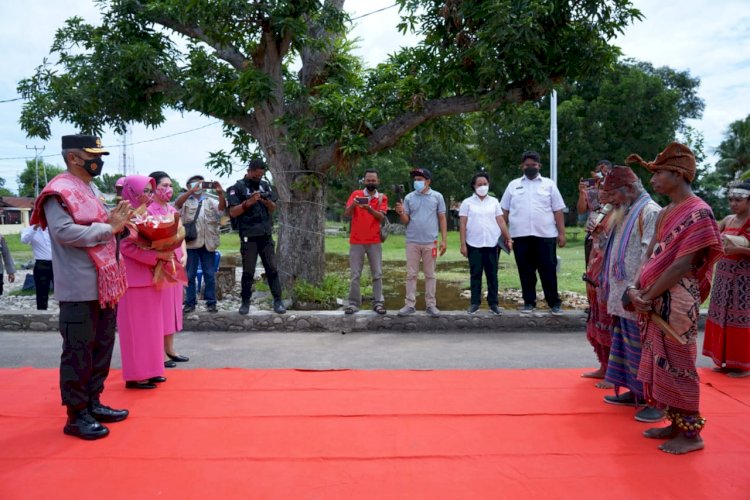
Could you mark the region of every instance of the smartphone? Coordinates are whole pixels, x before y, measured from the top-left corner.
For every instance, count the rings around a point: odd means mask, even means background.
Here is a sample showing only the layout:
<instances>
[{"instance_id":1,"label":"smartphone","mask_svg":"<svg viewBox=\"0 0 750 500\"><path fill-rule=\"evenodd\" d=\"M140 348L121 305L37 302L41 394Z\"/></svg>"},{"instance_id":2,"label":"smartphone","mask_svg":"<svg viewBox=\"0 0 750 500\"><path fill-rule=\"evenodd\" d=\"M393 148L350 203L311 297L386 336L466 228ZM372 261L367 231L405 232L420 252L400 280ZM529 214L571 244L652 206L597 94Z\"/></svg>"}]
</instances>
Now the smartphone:
<instances>
[{"instance_id":1,"label":"smartphone","mask_svg":"<svg viewBox=\"0 0 750 500\"><path fill-rule=\"evenodd\" d=\"M204 189L213 189L214 187L214 182L212 181L202 181L201 184L201 188Z\"/></svg>"},{"instance_id":2,"label":"smartphone","mask_svg":"<svg viewBox=\"0 0 750 500\"><path fill-rule=\"evenodd\" d=\"M598 178L586 178L588 179L584 179L584 181L588 187L595 187L600 179Z\"/></svg>"},{"instance_id":3,"label":"smartphone","mask_svg":"<svg viewBox=\"0 0 750 500\"><path fill-rule=\"evenodd\" d=\"M355 202L359 204L365 204L369 202L369 199L366 197L355 197Z\"/></svg>"}]
</instances>

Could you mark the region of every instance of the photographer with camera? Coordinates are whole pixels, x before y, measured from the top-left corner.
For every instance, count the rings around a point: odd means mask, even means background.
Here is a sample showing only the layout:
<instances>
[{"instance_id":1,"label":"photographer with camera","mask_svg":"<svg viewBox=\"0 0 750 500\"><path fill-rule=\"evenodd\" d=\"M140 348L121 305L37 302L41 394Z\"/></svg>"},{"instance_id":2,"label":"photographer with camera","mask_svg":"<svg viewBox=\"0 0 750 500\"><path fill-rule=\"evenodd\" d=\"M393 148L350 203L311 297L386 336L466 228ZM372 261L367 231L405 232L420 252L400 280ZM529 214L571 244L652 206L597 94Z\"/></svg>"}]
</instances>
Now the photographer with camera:
<instances>
[{"instance_id":1,"label":"photographer with camera","mask_svg":"<svg viewBox=\"0 0 750 500\"><path fill-rule=\"evenodd\" d=\"M175 208L180 211L180 218L186 230L186 244L188 256L186 268L188 282L183 313L189 313L195 311L197 301L196 294L196 280L199 261L201 266L205 283L204 298L208 312L217 312L215 276L216 270L216 250L220 242L220 221L226 207L226 202L223 188L219 182L206 182L202 176L194 175L187 180L187 191L179 196L175 202ZM219 202L204 195L204 189L215 189ZM176 361L186 361L184 360L172 359Z\"/></svg>"},{"instance_id":2,"label":"photographer with camera","mask_svg":"<svg viewBox=\"0 0 750 500\"><path fill-rule=\"evenodd\" d=\"M284 314L286 310L281 299L281 285L276 264L275 245L272 236L273 225L272 214L275 210L277 198L269 183L263 179L267 167L262 159L254 159L249 162L246 176L229 189L229 215L237 220L241 243L241 250L243 270L241 282L241 303L239 314L248 315L257 258L259 254L274 301L273 308L277 314Z\"/></svg>"},{"instance_id":3,"label":"photographer with camera","mask_svg":"<svg viewBox=\"0 0 750 500\"><path fill-rule=\"evenodd\" d=\"M388 201L386 196L378 191L379 183L378 171L372 169L367 169L364 176L364 189L354 190L347 201L344 217L351 217L350 244L349 257L350 263L351 279L348 299L349 303L344 309L345 314L352 314L358 311L362 303L362 299L360 291L360 279L364 264L364 257L367 256L370 268L373 290L373 310L378 314L386 314L382 289L382 252L381 223L385 219L388 208Z\"/></svg>"}]
</instances>

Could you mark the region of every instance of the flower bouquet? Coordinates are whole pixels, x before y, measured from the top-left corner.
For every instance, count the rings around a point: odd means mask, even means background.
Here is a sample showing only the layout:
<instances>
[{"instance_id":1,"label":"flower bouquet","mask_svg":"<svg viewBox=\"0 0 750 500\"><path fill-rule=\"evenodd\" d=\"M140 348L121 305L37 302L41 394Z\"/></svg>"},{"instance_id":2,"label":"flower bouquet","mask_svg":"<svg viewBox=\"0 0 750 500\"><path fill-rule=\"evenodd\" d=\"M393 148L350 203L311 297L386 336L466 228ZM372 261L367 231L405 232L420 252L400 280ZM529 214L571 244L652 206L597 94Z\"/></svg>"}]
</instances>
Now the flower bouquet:
<instances>
[{"instance_id":1,"label":"flower bouquet","mask_svg":"<svg viewBox=\"0 0 750 500\"><path fill-rule=\"evenodd\" d=\"M159 259L154 269L153 283L158 288L175 283L187 284L187 278L185 268L175 258L173 251L180 247L185 237L185 230L179 223L179 212L167 215L155 215L149 214L144 210L133 212L129 225L131 237L136 245L144 249L159 252L169 252L172 256L167 260Z\"/></svg>"}]
</instances>

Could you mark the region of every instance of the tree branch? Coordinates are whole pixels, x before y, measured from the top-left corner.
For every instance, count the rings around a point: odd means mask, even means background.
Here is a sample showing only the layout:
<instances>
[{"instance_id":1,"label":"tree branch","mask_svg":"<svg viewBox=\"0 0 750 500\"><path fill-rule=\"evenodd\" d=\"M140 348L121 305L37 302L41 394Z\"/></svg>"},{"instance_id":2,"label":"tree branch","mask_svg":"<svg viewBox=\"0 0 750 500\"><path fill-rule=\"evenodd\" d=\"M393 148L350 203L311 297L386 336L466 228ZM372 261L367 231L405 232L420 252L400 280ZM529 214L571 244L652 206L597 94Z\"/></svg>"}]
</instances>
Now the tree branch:
<instances>
[{"instance_id":1,"label":"tree branch","mask_svg":"<svg viewBox=\"0 0 750 500\"><path fill-rule=\"evenodd\" d=\"M507 91L504 97L490 103L482 102L481 97L467 96L457 96L427 101L419 111L405 113L377 128L368 138L368 146L367 153L370 154L384 150L394 146L399 139L426 121L439 117L477 111L491 111L508 102L519 104L529 99L540 97L544 92L529 94L519 87Z\"/></svg>"},{"instance_id":2,"label":"tree branch","mask_svg":"<svg viewBox=\"0 0 750 500\"><path fill-rule=\"evenodd\" d=\"M241 53L239 49L230 44L222 44L214 40L210 37L198 26L188 26L177 22L173 19L162 16L150 15L144 8L138 1L137 5L140 10L151 22L161 25L185 36L189 38L198 40L204 42L214 50L217 57L227 62L240 72L247 66L248 58Z\"/></svg>"},{"instance_id":3,"label":"tree branch","mask_svg":"<svg viewBox=\"0 0 750 500\"><path fill-rule=\"evenodd\" d=\"M322 50L308 46L303 47L300 55L301 57L302 66L298 74L299 80L302 85L309 88L318 84L318 79L330 57L330 50L337 35L334 33L326 32L323 27L318 24L308 21L308 31L307 36L311 39L318 40L325 45L326 49ZM333 8L339 11L343 9L344 0L326 0L325 5L329 8Z\"/></svg>"}]
</instances>

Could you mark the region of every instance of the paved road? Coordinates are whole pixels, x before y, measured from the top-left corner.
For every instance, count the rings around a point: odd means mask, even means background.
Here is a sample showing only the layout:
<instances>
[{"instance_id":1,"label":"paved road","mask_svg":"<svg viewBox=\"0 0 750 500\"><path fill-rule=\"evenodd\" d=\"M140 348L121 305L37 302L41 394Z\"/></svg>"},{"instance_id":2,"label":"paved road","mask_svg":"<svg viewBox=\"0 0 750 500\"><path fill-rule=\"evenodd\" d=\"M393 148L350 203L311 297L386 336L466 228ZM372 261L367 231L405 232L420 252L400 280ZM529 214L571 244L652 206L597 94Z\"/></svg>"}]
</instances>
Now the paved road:
<instances>
[{"instance_id":1,"label":"paved road","mask_svg":"<svg viewBox=\"0 0 750 500\"><path fill-rule=\"evenodd\" d=\"M278 333L183 332L175 338L179 352L191 357L191 361L180 365L180 369L195 368L241 367L246 368L357 369L469 369L593 367L597 362L583 332L550 333L516 332L463 332L401 333ZM0 332L0 367L14 367L29 366L41 368L58 367L61 341L58 333L50 332ZM119 346L117 345L112 367L120 368ZM707 358L699 356L699 366L712 366Z\"/></svg>"}]
</instances>

